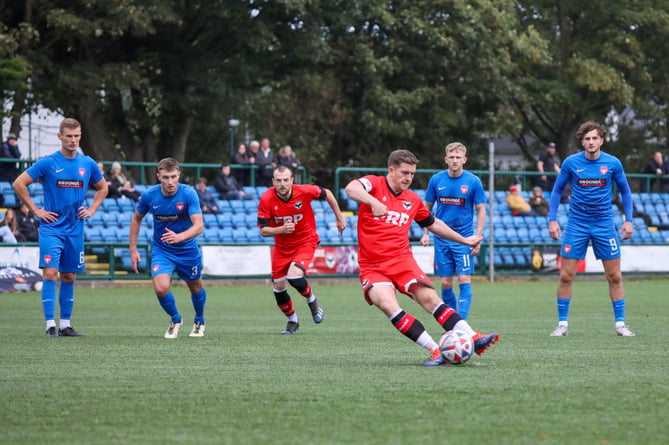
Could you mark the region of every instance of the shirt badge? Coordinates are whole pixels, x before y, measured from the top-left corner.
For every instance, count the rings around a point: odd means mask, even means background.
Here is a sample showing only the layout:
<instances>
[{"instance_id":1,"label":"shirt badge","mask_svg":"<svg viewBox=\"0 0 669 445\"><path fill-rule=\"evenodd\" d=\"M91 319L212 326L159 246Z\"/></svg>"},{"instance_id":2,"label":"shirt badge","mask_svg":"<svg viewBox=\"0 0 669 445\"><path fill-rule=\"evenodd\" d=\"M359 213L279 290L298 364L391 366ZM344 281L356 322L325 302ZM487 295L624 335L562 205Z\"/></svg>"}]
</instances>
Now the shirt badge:
<instances>
[{"instance_id":1,"label":"shirt badge","mask_svg":"<svg viewBox=\"0 0 669 445\"><path fill-rule=\"evenodd\" d=\"M606 175L608 171L608 168L605 166L601 167L600 168L600 172L602 175Z\"/></svg>"},{"instance_id":2,"label":"shirt badge","mask_svg":"<svg viewBox=\"0 0 669 445\"><path fill-rule=\"evenodd\" d=\"M178 211L182 211L184 208L184 204L182 203L178 203L177 202L176 207Z\"/></svg>"},{"instance_id":3,"label":"shirt badge","mask_svg":"<svg viewBox=\"0 0 669 445\"><path fill-rule=\"evenodd\" d=\"M462 194L466 194L468 191L468 186L466 185L461 185L460 190Z\"/></svg>"}]
</instances>

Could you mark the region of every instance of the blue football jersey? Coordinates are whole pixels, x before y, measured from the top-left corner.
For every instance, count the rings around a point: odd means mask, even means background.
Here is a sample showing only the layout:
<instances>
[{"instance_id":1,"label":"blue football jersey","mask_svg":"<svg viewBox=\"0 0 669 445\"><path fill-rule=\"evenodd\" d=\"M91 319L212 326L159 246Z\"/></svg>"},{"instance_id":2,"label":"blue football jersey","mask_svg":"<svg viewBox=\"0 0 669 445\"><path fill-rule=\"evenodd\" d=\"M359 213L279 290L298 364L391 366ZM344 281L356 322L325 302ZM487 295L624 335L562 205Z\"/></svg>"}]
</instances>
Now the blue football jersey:
<instances>
[{"instance_id":1,"label":"blue football jersey","mask_svg":"<svg viewBox=\"0 0 669 445\"><path fill-rule=\"evenodd\" d=\"M451 178L446 170L432 176L426 189L425 201L434 203L433 214L451 227L455 231L466 237L474 235L473 219L476 212L476 205L486 202L485 193L480 178L465 170L458 178Z\"/></svg>"},{"instance_id":2,"label":"blue football jersey","mask_svg":"<svg viewBox=\"0 0 669 445\"><path fill-rule=\"evenodd\" d=\"M40 234L54 234L70 236L75 235L83 235L84 227L83 221L77 217L80 208L85 205L85 197L89 182L94 184L102 180L102 175L95 161L90 157L79 153L71 160L58 151L40 159L30 167L26 171L31 178L42 183L44 192L44 209L59 214L58 220L52 223L42 222L39 228Z\"/></svg>"},{"instance_id":3,"label":"blue football jersey","mask_svg":"<svg viewBox=\"0 0 669 445\"><path fill-rule=\"evenodd\" d=\"M612 218L612 185L615 181L623 196L626 216L631 222L632 216L629 194L630 194L629 185L621 163L618 158L601 151L598 160L591 160L585 157L585 151L581 151L566 158L559 173L551 195L549 220L556 220L560 195L568 182L571 186L571 195L569 215L589 219Z\"/></svg>"},{"instance_id":4,"label":"blue football jersey","mask_svg":"<svg viewBox=\"0 0 669 445\"><path fill-rule=\"evenodd\" d=\"M166 244L160 240L166 229L179 233L192 227L191 215L202 213L198 197L193 187L183 184L178 184L176 193L171 196L163 196L160 184L148 188L141 196L136 209L138 213L145 215L150 211L153 215L154 224L153 235L153 244L169 252L176 252L199 248L195 237L177 244Z\"/></svg>"}]
</instances>

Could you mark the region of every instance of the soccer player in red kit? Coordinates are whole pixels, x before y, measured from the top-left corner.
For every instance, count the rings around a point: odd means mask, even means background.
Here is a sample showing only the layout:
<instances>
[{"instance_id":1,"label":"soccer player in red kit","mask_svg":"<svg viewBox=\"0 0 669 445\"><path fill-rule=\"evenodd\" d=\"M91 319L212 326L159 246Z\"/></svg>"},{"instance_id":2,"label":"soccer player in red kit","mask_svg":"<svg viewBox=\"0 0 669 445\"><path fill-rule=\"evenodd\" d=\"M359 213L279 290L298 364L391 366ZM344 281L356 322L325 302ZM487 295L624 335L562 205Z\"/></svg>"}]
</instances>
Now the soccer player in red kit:
<instances>
[{"instance_id":1,"label":"soccer player in red kit","mask_svg":"<svg viewBox=\"0 0 669 445\"><path fill-rule=\"evenodd\" d=\"M434 366L446 363L439 351L438 345L419 320L406 312L400 306L396 294L396 289L412 298L434 317L445 331L461 329L474 337L475 352L480 356L499 340L498 334L480 335L456 311L445 304L437 294L429 279L415 261L409 243L409 232L412 220L440 237L474 247L480 244L483 237L476 235L465 238L429 212L417 194L408 190L414 177L418 160L413 153L407 150L394 150L388 158L388 172L385 177L369 175L350 181L345 190L348 196L360 204L358 218L358 234L360 278L367 302L376 306L387 316L396 329L413 341L431 352L431 359L425 362L425 366Z\"/></svg>"},{"instance_id":2,"label":"soccer player in red kit","mask_svg":"<svg viewBox=\"0 0 669 445\"><path fill-rule=\"evenodd\" d=\"M317 199L326 200L336 216L336 225L341 234L346 226L346 221L332 192L325 188L313 185L294 185L292 170L285 166L279 166L273 171L272 186L261 196L258 212L258 225L263 237L275 236L275 247L272 257L272 278L275 298L278 306L288 319L287 327L281 334L294 334L299 327L298 318L287 290L288 283L305 297L315 323L321 323L324 317L324 312L317 297L313 293L306 279L308 268L320 241L316 229L316 224L311 202Z\"/></svg>"}]
</instances>

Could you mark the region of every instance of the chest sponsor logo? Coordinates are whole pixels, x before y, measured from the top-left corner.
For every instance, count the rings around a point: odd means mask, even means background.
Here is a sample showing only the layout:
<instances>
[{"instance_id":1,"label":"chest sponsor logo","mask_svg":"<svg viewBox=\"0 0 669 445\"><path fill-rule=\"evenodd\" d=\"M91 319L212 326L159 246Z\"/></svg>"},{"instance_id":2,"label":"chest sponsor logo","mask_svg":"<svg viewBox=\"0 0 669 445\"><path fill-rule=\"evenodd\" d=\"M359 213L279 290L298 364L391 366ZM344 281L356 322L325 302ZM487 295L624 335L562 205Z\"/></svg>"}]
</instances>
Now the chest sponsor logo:
<instances>
[{"instance_id":1,"label":"chest sponsor logo","mask_svg":"<svg viewBox=\"0 0 669 445\"><path fill-rule=\"evenodd\" d=\"M154 216L154 220L155 219L162 222L172 222L180 220L184 218L184 214L168 215L161 215L157 214L155 215Z\"/></svg>"},{"instance_id":2,"label":"chest sponsor logo","mask_svg":"<svg viewBox=\"0 0 669 445\"><path fill-rule=\"evenodd\" d=\"M385 218L386 223L398 226L402 226L406 224L410 219L408 214L394 211L388 211L388 212Z\"/></svg>"},{"instance_id":3,"label":"chest sponsor logo","mask_svg":"<svg viewBox=\"0 0 669 445\"><path fill-rule=\"evenodd\" d=\"M303 214L294 214L296 215L280 216L274 216L274 220L277 225L282 225L286 223L293 223L297 225L300 221L304 219L304 218Z\"/></svg>"},{"instance_id":4,"label":"chest sponsor logo","mask_svg":"<svg viewBox=\"0 0 669 445\"><path fill-rule=\"evenodd\" d=\"M460 197L456 197L440 196L439 199L439 204L444 205L450 205L463 206L465 203L465 199Z\"/></svg>"},{"instance_id":5,"label":"chest sponsor logo","mask_svg":"<svg viewBox=\"0 0 669 445\"><path fill-rule=\"evenodd\" d=\"M57 187L64 188L75 188L79 189L83 188L83 181L79 180L61 179L56 182Z\"/></svg>"},{"instance_id":6,"label":"chest sponsor logo","mask_svg":"<svg viewBox=\"0 0 669 445\"><path fill-rule=\"evenodd\" d=\"M606 178L579 178L578 181L578 185L582 187L604 187L608 184Z\"/></svg>"}]
</instances>

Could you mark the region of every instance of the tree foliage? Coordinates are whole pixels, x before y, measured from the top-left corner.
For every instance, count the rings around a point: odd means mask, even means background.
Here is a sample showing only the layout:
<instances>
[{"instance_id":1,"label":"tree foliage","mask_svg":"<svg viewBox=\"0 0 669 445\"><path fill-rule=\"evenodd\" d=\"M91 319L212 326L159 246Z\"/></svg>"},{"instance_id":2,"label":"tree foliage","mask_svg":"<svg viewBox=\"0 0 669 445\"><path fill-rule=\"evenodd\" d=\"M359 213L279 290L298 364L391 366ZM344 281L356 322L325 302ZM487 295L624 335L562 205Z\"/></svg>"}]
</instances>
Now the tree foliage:
<instances>
[{"instance_id":1,"label":"tree foliage","mask_svg":"<svg viewBox=\"0 0 669 445\"><path fill-rule=\"evenodd\" d=\"M669 54L669 6L650 0L573 1L449 0L270 0L29 0L20 4L0 1L3 13L0 31L0 79L4 102L12 101L14 117L27 113L34 103L79 119L84 127L83 147L96 158L154 162L165 155L192 162L219 162L228 158L228 117L240 119L237 142L269 137L275 148L289 143L318 182L330 182L334 165L383 166L389 150L404 146L418 153L424 167L441 167L444 145L457 139L471 147L469 168L483 167L486 157L482 137L512 136L523 147L529 163L543 148L542 143L556 140L561 157L577 150L573 136L578 125L586 119L618 121L609 148L626 159L633 148L634 156L645 158L645 151L665 142L669 77L663 65ZM21 131L15 118L11 130Z\"/></svg>"}]
</instances>

